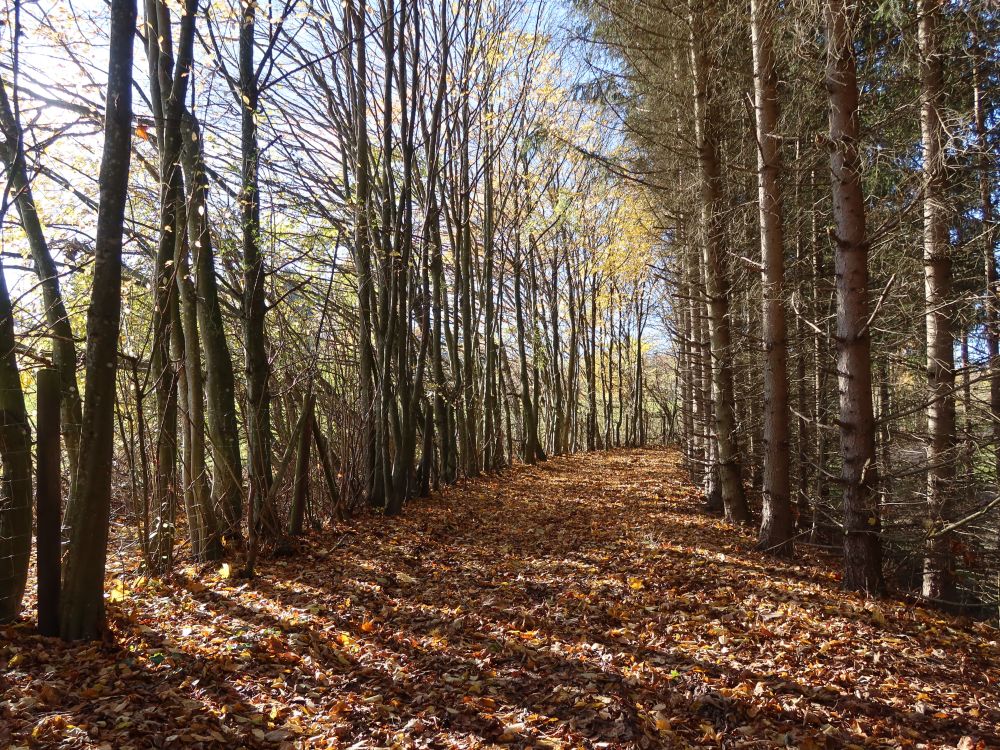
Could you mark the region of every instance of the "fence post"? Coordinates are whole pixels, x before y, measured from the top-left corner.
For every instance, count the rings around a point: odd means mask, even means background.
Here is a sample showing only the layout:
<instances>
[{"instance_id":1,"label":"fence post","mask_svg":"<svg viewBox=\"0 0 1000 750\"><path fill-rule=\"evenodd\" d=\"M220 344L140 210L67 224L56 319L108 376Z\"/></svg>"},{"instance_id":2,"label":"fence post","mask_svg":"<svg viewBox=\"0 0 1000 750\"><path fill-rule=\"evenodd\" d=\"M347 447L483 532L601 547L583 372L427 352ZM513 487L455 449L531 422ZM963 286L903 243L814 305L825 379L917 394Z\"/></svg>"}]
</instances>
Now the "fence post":
<instances>
[{"instance_id":1,"label":"fence post","mask_svg":"<svg viewBox=\"0 0 1000 750\"><path fill-rule=\"evenodd\" d=\"M61 389L58 371L50 367L37 371L37 404L36 427L37 431L36 496L37 600L38 628L41 635L54 636L59 635L59 605L61 574L61 485L60 450L60 405Z\"/></svg>"}]
</instances>

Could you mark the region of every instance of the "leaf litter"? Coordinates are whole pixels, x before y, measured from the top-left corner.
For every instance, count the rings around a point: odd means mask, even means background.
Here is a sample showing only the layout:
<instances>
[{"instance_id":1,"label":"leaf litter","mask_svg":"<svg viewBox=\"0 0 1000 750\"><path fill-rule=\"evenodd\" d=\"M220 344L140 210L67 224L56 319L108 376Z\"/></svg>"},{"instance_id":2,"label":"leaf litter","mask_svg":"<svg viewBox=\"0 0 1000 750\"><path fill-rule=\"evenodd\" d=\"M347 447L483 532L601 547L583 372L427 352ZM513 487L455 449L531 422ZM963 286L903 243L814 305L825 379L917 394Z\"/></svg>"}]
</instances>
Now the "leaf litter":
<instances>
[{"instance_id":1,"label":"leaf litter","mask_svg":"<svg viewBox=\"0 0 1000 750\"><path fill-rule=\"evenodd\" d=\"M754 537L701 512L698 492L686 482L676 451L627 450L572 456L457 485L409 507L401 520L365 516L306 537L296 557L265 561L256 580L237 580L226 563L210 569L182 568L166 580L120 577L108 580L109 638L104 644L69 645L35 635L27 622L0 629L0 747L61 748L493 748L957 748L967 750L1000 747L1000 646L995 628L893 599L869 600L840 591L835 559L804 549L794 561L776 561L753 551Z\"/></svg>"}]
</instances>

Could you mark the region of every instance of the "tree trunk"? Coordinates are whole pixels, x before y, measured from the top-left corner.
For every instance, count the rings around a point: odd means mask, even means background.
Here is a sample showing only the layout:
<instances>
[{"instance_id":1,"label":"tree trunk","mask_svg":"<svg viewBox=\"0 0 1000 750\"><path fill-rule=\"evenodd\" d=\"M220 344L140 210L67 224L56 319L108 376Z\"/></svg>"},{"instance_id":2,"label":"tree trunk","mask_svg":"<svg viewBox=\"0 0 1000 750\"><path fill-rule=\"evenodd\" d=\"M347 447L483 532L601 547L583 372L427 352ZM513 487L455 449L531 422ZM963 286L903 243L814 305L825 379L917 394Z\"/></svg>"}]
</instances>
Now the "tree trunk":
<instances>
[{"instance_id":1,"label":"tree trunk","mask_svg":"<svg viewBox=\"0 0 1000 750\"><path fill-rule=\"evenodd\" d=\"M122 239L131 153L133 44L137 17L135 0L111 0L110 27L110 58L106 104L105 139L99 179L100 191L92 296L87 322L86 386L78 480L78 516L71 521L60 614L60 633L65 640L94 639L102 633L105 624L103 590L109 526L114 430L114 404L116 385L117 353L121 311Z\"/></svg>"},{"instance_id":2,"label":"tree trunk","mask_svg":"<svg viewBox=\"0 0 1000 750\"><path fill-rule=\"evenodd\" d=\"M367 501L373 504L378 500L373 497L375 477L375 432L376 410L374 354L371 341L372 319L372 273L370 244L368 234L368 217L370 190L368 127L367 122L367 99L366 4L361 2L356 9L351 2L350 15L355 30L354 37L356 49L356 99L354 117L354 167L355 171L354 212L355 235L354 240L354 259L356 267L359 317L358 339L359 343L359 406L361 422L361 482Z\"/></svg>"},{"instance_id":3,"label":"tree trunk","mask_svg":"<svg viewBox=\"0 0 1000 750\"><path fill-rule=\"evenodd\" d=\"M322 433L314 410L312 416L311 426L310 430L313 436L317 453L320 457L325 480L330 498L330 508L332 516L340 520L344 520L346 516L338 489L334 467L331 461L328 442Z\"/></svg>"},{"instance_id":4,"label":"tree trunk","mask_svg":"<svg viewBox=\"0 0 1000 750\"><path fill-rule=\"evenodd\" d=\"M196 278L197 322L203 344L205 363L206 424L212 450L213 473L212 490L214 507L223 515L223 535L233 540L240 537L243 511L243 489L242 462L235 404L235 380L232 357L226 337L216 277L214 249L208 217L208 183L200 127L194 114L185 109L182 125L183 145L182 159L188 187L188 233L193 255Z\"/></svg>"},{"instance_id":5,"label":"tree trunk","mask_svg":"<svg viewBox=\"0 0 1000 750\"><path fill-rule=\"evenodd\" d=\"M694 75L694 106L701 185L702 223L702 247L706 284L715 430L718 449L717 460L721 493L726 519L734 523L748 523L750 516L742 483L742 463L736 431L735 403L730 336L729 289L725 258L722 196L721 154L717 129L719 118L715 92L717 73L707 49L708 36L715 30L715 3L709 3L705 8L692 12L691 56Z\"/></svg>"},{"instance_id":6,"label":"tree trunk","mask_svg":"<svg viewBox=\"0 0 1000 750\"><path fill-rule=\"evenodd\" d=\"M831 173L834 222L835 270L837 297L837 367L840 396L840 430L843 464L844 566L844 584L848 589L878 594L884 590L882 567L881 523L877 497L878 482L875 449L875 427L873 413L869 318L866 218L861 183L858 143L860 131L856 66L852 25L852 7L843 0L826 0L827 50L827 84L830 102Z\"/></svg>"},{"instance_id":7,"label":"tree trunk","mask_svg":"<svg viewBox=\"0 0 1000 750\"><path fill-rule=\"evenodd\" d=\"M0 488L0 623L11 622L19 616L27 581L32 531L32 495L31 436L15 351L15 332L12 307L2 263L0 263L0 464L3 470L2 484Z\"/></svg>"},{"instance_id":8,"label":"tree trunk","mask_svg":"<svg viewBox=\"0 0 1000 750\"><path fill-rule=\"evenodd\" d=\"M305 425L299 435L293 489L293 496L288 527L291 535L301 535L303 531L309 475L310 438L314 435L313 424L314 397L310 386L303 403L303 409L305 413Z\"/></svg>"},{"instance_id":9,"label":"tree trunk","mask_svg":"<svg viewBox=\"0 0 1000 750\"><path fill-rule=\"evenodd\" d=\"M61 495L60 436L60 402L62 386L59 370L44 368L36 373L37 400L36 497L37 509L36 532L37 595L38 629L42 635L54 637L59 635L59 601L61 582Z\"/></svg>"},{"instance_id":10,"label":"tree trunk","mask_svg":"<svg viewBox=\"0 0 1000 750\"><path fill-rule=\"evenodd\" d=\"M196 527L199 543L195 558L198 563L218 559L222 554L221 533L208 482L205 437L206 433L204 390L197 308L197 294L189 269L189 247L185 234L179 233L175 262L179 309L184 352L183 362L185 387L182 391L184 402L183 415L185 420L184 429L188 439L186 491L191 493L194 518L187 519L193 532ZM186 219L183 203L178 201L177 226L183 226L182 219Z\"/></svg>"},{"instance_id":11,"label":"tree trunk","mask_svg":"<svg viewBox=\"0 0 1000 750\"><path fill-rule=\"evenodd\" d=\"M80 428L82 417L82 406L76 378L77 357L72 329L62 296L58 270L49 250L31 188L23 146L23 131L9 101L4 84L0 80L0 124L6 143L0 147L9 176L11 188L29 247L42 292L42 302L52 341L52 358L61 382L61 423L70 479L70 491L67 502L72 503L75 496L74 489L79 457Z\"/></svg>"},{"instance_id":12,"label":"tree trunk","mask_svg":"<svg viewBox=\"0 0 1000 750\"><path fill-rule=\"evenodd\" d=\"M525 324L522 297L522 286L523 262L519 253L515 259L514 278L514 289L520 369L522 413L525 443L524 450L524 459L526 463L533 464L540 460L547 460L539 442L537 426L537 416L532 402L527 363Z\"/></svg>"},{"instance_id":13,"label":"tree trunk","mask_svg":"<svg viewBox=\"0 0 1000 750\"><path fill-rule=\"evenodd\" d=\"M925 551L922 593L927 598L949 601L954 595L954 562L951 552L950 535L939 533L940 528L952 520L956 471L955 433L956 425L954 387L954 339L951 320L951 302L952 266L948 243L949 219L946 205L947 195L943 141L946 137L938 109L943 95L943 62L938 47L938 29L940 0L920 0L918 29L921 81L921 124L924 188L923 199L927 389L928 472L927 477L927 527L930 532Z\"/></svg>"},{"instance_id":14,"label":"tree trunk","mask_svg":"<svg viewBox=\"0 0 1000 750\"><path fill-rule=\"evenodd\" d=\"M269 495L272 482L272 436L270 420L270 366L267 355L265 321L265 267L260 245L259 145L257 139L259 83L254 59L256 2L243 3L239 39L239 83L241 118L241 192L240 197L242 229L243 278L244 285L242 307L246 361L248 409L247 437L249 458L250 496L254 511L255 534L263 531L277 532L272 509L262 504Z\"/></svg>"},{"instance_id":15,"label":"tree trunk","mask_svg":"<svg viewBox=\"0 0 1000 750\"><path fill-rule=\"evenodd\" d=\"M173 323L177 317L177 248L183 228L177 222L183 194L183 179L179 161L182 147L178 103L183 103L188 77L178 78L178 92L174 92L174 57L172 27L169 10L161 0L145 0L145 36L151 107L156 125L159 162L159 237L154 261L151 372L154 383L159 420L157 438L156 479L154 483L154 503L157 508L152 539L152 562L157 573L171 567L175 531L177 496L177 418L178 404L177 373L171 363L171 343Z\"/></svg>"},{"instance_id":16,"label":"tree trunk","mask_svg":"<svg viewBox=\"0 0 1000 750\"><path fill-rule=\"evenodd\" d=\"M779 110L772 30L776 20L776 0L750 0L758 150L758 183L763 307L762 314L765 357L764 368L764 471L762 517L758 543L762 550L781 555L791 554L794 524L790 494L789 453L790 449L787 359L787 340L784 298L783 215L780 187L781 165L780 137L777 131Z\"/></svg>"},{"instance_id":17,"label":"tree trunk","mask_svg":"<svg viewBox=\"0 0 1000 750\"><path fill-rule=\"evenodd\" d=\"M979 41L973 33L973 88L974 126L978 154L977 161L984 247L983 256L986 286L984 304L987 353L989 359L990 405L995 482L1000 488L1000 275L995 254L996 232L992 192L994 187L990 162L990 148L987 138L988 133L987 116L981 77L990 73L984 69L986 58L981 49Z\"/></svg>"}]
</instances>

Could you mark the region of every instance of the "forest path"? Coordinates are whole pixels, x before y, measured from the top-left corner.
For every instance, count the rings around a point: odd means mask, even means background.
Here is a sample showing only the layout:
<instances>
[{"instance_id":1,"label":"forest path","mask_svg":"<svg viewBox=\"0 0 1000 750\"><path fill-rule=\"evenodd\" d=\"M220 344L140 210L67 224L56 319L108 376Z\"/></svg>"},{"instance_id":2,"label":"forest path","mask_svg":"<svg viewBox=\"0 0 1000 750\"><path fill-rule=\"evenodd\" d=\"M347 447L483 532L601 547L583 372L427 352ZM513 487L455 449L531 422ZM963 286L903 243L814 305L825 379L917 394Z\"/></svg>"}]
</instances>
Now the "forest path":
<instances>
[{"instance_id":1,"label":"forest path","mask_svg":"<svg viewBox=\"0 0 1000 750\"><path fill-rule=\"evenodd\" d=\"M267 561L253 582L185 568L168 583L133 581L112 589L115 645L74 648L32 635L25 624L0 633L0 745L47 747L355 747L441 748L510 746L539 748L818 747L993 747L999 747L1000 693L995 670L1000 658L996 630L892 601L870 602L841 592L830 560L807 555L792 563L770 560L753 551L753 538L703 514L672 450L637 450L575 455L461 484L410 506L402 519L366 518L309 536L297 557Z\"/></svg>"}]
</instances>

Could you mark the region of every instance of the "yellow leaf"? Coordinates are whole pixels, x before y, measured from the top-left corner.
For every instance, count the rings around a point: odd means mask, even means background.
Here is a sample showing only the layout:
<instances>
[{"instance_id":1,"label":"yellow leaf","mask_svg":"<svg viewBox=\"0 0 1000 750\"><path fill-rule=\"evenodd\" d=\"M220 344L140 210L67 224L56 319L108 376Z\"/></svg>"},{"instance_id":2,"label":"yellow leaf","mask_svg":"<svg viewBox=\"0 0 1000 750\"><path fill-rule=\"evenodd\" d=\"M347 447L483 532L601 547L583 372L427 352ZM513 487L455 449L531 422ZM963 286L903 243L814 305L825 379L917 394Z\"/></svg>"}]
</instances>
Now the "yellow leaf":
<instances>
[{"instance_id":1,"label":"yellow leaf","mask_svg":"<svg viewBox=\"0 0 1000 750\"><path fill-rule=\"evenodd\" d=\"M634 590L640 590L644 588L644 583L641 579L637 578L629 578L628 581L629 587Z\"/></svg>"},{"instance_id":2,"label":"yellow leaf","mask_svg":"<svg viewBox=\"0 0 1000 750\"><path fill-rule=\"evenodd\" d=\"M229 563L223 563L218 572L219 577L223 579L229 579L231 574L231 569Z\"/></svg>"},{"instance_id":3,"label":"yellow leaf","mask_svg":"<svg viewBox=\"0 0 1000 750\"><path fill-rule=\"evenodd\" d=\"M119 578L114 580L112 587L108 595L108 600L113 603L124 601L126 594L124 580Z\"/></svg>"}]
</instances>

